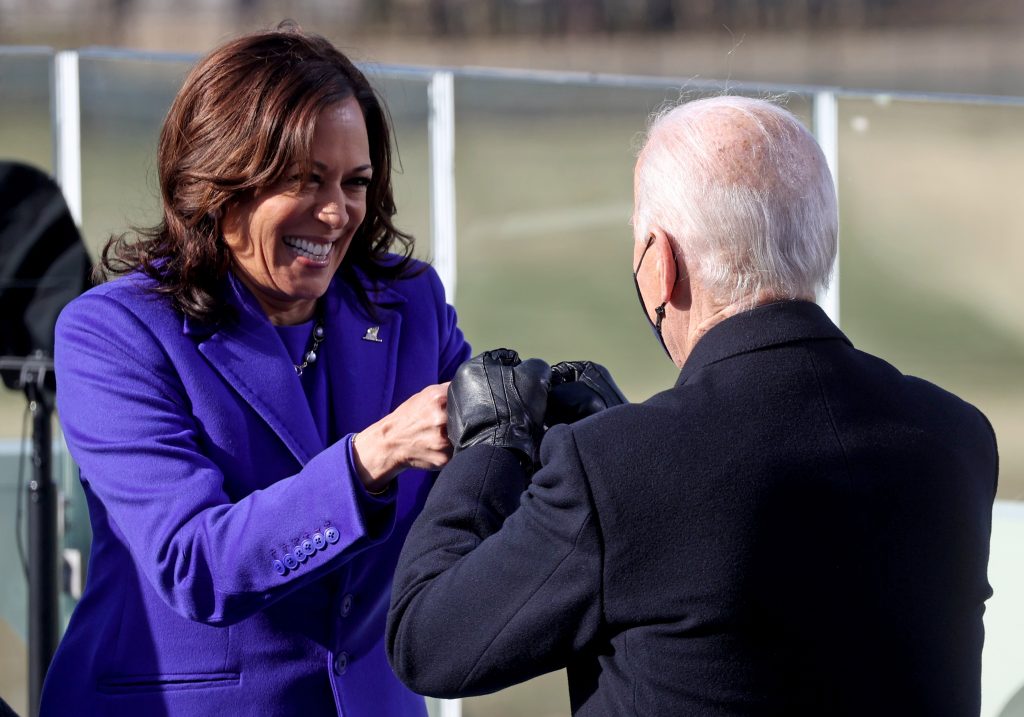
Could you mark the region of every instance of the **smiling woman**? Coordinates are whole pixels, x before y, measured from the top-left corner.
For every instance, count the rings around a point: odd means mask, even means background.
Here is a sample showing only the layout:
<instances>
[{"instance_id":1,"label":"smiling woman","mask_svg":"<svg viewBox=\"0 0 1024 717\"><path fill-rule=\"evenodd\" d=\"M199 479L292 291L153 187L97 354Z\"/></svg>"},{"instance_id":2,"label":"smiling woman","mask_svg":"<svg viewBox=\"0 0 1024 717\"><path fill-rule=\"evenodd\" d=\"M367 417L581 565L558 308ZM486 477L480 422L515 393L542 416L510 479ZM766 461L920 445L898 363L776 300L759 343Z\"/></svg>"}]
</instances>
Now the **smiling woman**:
<instances>
[{"instance_id":1,"label":"smiling woman","mask_svg":"<svg viewBox=\"0 0 1024 717\"><path fill-rule=\"evenodd\" d=\"M233 256L237 276L251 291L273 324L288 325L308 320L312 315L316 301L322 296L345 256L353 237L366 216L366 189L372 176L367 130L358 102L353 97L321 110L317 118L311 153L314 172L308 175L295 174L247 200L229 205L223 223L224 242Z\"/></svg>"},{"instance_id":2,"label":"smiling woman","mask_svg":"<svg viewBox=\"0 0 1024 717\"><path fill-rule=\"evenodd\" d=\"M434 473L451 456L446 431L446 382L470 353L434 271L411 258L413 240L392 224L390 133L382 106L362 73L328 41L290 26L238 38L201 59L185 81L165 121L157 154L164 215L156 226L112 238L103 252L102 283L70 304L58 321L55 357L60 419L89 504L94 540L87 585L46 678L43 715L242 715L269 714L426 715L423 700L398 683L385 658L382 634L398 550L432 483Z\"/></svg>"}]
</instances>

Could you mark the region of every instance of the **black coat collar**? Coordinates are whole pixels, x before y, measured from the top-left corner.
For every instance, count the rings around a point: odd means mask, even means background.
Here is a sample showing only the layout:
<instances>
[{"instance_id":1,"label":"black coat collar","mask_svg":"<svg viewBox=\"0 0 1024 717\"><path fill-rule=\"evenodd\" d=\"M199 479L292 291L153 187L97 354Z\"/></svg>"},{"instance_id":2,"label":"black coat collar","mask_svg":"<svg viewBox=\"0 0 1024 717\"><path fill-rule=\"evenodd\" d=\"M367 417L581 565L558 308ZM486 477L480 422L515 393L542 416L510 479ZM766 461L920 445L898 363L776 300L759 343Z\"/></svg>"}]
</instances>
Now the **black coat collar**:
<instances>
[{"instance_id":1,"label":"black coat collar","mask_svg":"<svg viewBox=\"0 0 1024 717\"><path fill-rule=\"evenodd\" d=\"M762 305L728 318L713 326L698 342L684 364L676 385L681 385L700 369L727 358L773 346L799 341L819 339L839 339L852 346L851 342L816 304L806 301L783 301Z\"/></svg>"}]
</instances>

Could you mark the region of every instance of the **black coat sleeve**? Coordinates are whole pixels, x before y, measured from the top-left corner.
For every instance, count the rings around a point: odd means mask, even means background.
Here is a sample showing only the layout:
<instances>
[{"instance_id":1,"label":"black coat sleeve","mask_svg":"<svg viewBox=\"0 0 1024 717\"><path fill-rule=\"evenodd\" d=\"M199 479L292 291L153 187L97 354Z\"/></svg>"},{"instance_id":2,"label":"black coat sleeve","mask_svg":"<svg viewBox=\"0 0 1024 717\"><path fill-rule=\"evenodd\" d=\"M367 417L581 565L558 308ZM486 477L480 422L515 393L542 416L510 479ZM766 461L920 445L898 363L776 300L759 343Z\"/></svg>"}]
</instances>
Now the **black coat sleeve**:
<instances>
[{"instance_id":1,"label":"black coat sleeve","mask_svg":"<svg viewBox=\"0 0 1024 717\"><path fill-rule=\"evenodd\" d=\"M440 476L406 541L396 571L387 629L387 654L398 677L415 692L440 697L466 696L491 692L566 665L572 654L584 649L601 626L601 537L583 469L569 428L560 425L550 431L542 446L542 468L529 480L512 451L480 445L457 454Z\"/></svg>"}]
</instances>

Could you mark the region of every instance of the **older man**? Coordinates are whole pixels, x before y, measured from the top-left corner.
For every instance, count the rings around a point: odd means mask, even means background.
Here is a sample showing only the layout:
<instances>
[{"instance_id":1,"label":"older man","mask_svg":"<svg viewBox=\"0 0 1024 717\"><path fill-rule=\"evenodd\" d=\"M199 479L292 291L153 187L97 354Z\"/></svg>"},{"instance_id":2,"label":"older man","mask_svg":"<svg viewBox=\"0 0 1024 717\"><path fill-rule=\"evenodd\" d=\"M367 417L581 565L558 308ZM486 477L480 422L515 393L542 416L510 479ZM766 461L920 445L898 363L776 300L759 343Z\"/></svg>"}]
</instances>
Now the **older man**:
<instances>
[{"instance_id":1,"label":"older man","mask_svg":"<svg viewBox=\"0 0 1024 717\"><path fill-rule=\"evenodd\" d=\"M544 421L547 374L536 361L521 362L510 352L489 352L464 365L449 391L449 433L457 449L406 542L395 580L388 630L388 652L398 676L419 693L449 696L488 692L564 666L576 715L977 715L991 513L997 477L997 445L990 425L977 408L856 348L813 302L816 290L826 285L837 247L836 197L823 155L809 132L790 113L761 100L721 97L683 104L655 120L637 163L634 264L638 295L657 336L681 372L675 386L642 404L617 406L546 433L536 474L527 469ZM596 397L614 404L600 384L587 384Z\"/></svg>"}]
</instances>

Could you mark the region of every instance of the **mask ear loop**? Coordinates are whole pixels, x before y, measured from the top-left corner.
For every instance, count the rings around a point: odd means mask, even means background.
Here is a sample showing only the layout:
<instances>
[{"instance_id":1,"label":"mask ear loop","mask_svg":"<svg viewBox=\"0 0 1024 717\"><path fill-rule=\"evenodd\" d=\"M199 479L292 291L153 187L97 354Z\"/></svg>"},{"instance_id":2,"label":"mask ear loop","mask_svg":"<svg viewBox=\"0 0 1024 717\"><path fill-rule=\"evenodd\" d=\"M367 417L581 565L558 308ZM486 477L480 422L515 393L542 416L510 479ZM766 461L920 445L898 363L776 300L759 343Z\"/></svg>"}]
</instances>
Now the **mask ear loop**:
<instances>
[{"instance_id":1,"label":"mask ear loop","mask_svg":"<svg viewBox=\"0 0 1024 717\"><path fill-rule=\"evenodd\" d=\"M664 301L661 305L655 308L655 313L657 317L655 328L659 336L661 336L661 326L666 314L665 307L668 303ZM656 237L652 234L649 239L647 246L648 248L654 241ZM685 276L678 277L676 283L679 283ZM674 260L677 254L673 253L673 258Z\"/></svg>"}]
</instances>

